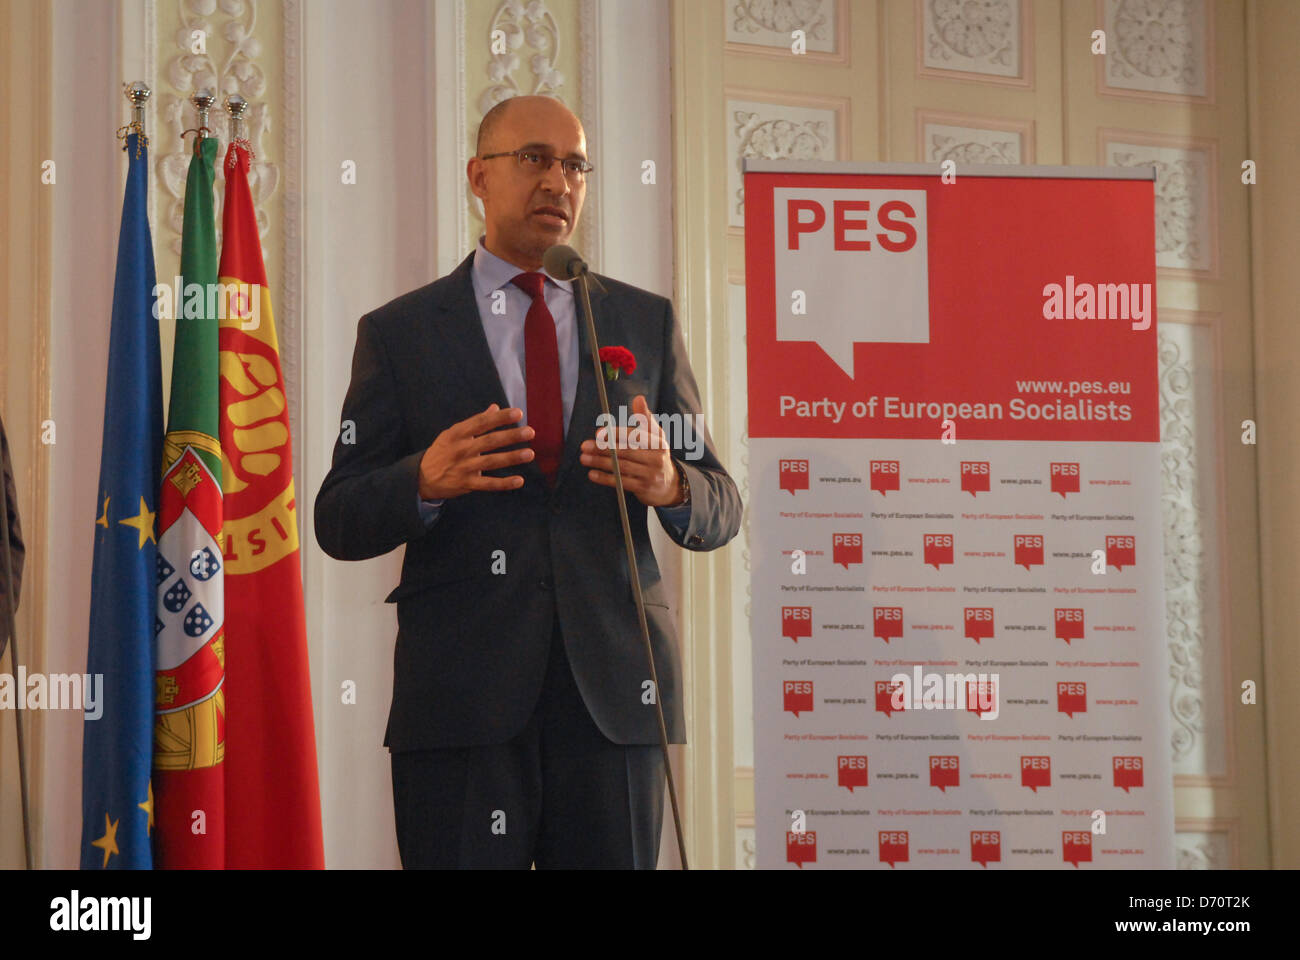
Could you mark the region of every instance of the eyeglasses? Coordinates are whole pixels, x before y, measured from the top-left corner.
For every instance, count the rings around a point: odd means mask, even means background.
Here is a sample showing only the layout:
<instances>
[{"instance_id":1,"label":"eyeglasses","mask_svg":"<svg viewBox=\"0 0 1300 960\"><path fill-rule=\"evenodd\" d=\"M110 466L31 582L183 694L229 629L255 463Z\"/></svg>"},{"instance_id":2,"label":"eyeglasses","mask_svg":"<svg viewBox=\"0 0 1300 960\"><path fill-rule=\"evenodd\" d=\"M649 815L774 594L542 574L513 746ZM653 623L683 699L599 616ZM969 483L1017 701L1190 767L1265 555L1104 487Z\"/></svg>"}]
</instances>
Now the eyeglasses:
<instances>
[{"instance_id":1,"label":"eyeglasses","mask_svg":"<svg viewBox=\"0 0 1300 960\"><path fill-rule=\"evenodd\" d=\"M578 183L585 182L586 175L594 171L594 166L588 161L576 158L558 158L548 151L533 149L521 149L513 151L489 154L479 158L484 160L509 156L515 157L521 170L540 174L547 172L558 159L561 164L564 175L571 182Z\"/></svg>"}]
</instances>

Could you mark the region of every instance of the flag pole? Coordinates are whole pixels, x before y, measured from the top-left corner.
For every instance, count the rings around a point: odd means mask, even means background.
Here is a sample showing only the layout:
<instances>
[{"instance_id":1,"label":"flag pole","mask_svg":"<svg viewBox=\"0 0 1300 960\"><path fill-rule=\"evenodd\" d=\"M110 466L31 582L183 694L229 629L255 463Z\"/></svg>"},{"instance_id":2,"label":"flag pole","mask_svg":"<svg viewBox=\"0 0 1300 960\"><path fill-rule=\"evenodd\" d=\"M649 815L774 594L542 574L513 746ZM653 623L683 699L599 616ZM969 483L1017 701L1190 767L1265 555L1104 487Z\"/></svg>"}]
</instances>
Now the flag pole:
<instances>
[{"instance_id":1,"label":"flag pole","mask_svg":"<svg viewBox=\"0 0 1300 960\"><path fill-rule=\"evenodd\" d=\"M230 128L230 141L234 142L245 139L243 115L249 103L239 94L229 94L224 101L224 107L231 119Z\"/></svg>"},{"instance_id":2,"label":"flag pole","mask_svg":"<svg viewBox=\"0 0 1300 960\"><path fill-rule=\"evenodd\" d=\"M197 111L198 117L198 127L193 131L187 130L182 132L182 137L189 132L197 133L194 144L194 150L196 154L200 151L200 142L213 134L208 126L210 109L216 99L210 88L205 87L200 89L190 97L190 101Z\"/></svg>"}]
</instances>

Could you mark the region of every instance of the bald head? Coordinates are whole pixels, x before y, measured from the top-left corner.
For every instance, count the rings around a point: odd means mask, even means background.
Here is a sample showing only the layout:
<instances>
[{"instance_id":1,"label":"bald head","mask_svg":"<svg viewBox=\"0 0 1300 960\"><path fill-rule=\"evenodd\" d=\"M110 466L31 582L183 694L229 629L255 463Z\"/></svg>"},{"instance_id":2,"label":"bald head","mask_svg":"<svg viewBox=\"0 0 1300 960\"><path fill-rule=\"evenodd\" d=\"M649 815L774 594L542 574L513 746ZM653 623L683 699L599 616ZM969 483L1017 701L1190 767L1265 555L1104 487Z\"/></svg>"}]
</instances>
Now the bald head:
<instances>
[{"instance_id":1,"label":"bald head","mask_svg":"<svg viewBox=\"0 0 1300 960\"><path fill-rule=\"evenodd\" d=\"M475 152L477 156L512 148L517 145L500 145L501 131L507 126L506 122L514 111L521 110L527 113L541 111L564 112L581 130L581 125L576 116L557 98L539 95L521 95L508 98L496 104L483 116L478 129Z\"/></svg>"},{"instance_id":2,"label":"bald head","mask_svg":"<svg viewBox=\"0 0 1300 960\"><path fill-rule=\"evenodd\" d=\"M578 222L586 189L586 174L565 169L564 160L586 161L586 138L580 121L561 101L551 96L529 95L510 98L492 107L483 117L477 134L476 155L468 160L466 170L471 190L483 203L486 249L527 271L539 269L544 251L554 244L567 242Z\"/></svg>"}]
</instances>

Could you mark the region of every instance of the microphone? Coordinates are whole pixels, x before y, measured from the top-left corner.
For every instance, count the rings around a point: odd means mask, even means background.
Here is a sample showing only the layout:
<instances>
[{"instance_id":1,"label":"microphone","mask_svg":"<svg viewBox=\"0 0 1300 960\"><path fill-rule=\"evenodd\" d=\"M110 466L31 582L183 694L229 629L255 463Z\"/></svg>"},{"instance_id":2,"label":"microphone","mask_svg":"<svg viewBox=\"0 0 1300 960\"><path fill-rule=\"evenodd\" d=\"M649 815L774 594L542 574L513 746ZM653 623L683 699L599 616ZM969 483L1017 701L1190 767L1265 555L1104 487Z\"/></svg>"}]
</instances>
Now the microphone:
<instances>
[{"instance_id":1,"label":"microphone","mask_svg":"<svg viewBox=\"0 0 1300 960\"><path fill-rule=\"evenodd\" d=\"M560 280L579 280L583 283L588 283L603 293L606 291L594 274L590 274L588 265L573 247L566 245L554 245L545 252L543 258L543 269L553 277Z\"/></svg>"},{"instance_id":2,"label":"microphone","mask_svg":"<svg viewBox=\"0 0 1300 960\"><path fill-rule=\"evenodd\" d=\"M660 742L682 868L689 870L668 747L662 705L657 694L659 688L636 560L618 456L613 429L609 427L616 497L633 593L642 637L649 664L649 675L656 692L654 700L660 736ZM543 267L553 278L575 281L577 303L586 334L604 423L610 424L614 422L611 416L589 295L588 285L593 284L603 291L594 275L590 274L588 265L576 250L566 245L554 245L546 250L543 256Z\"/></svg>"},{"instance_id":3,"label":"microphone","mask_svg":"<svg viewBox=\"0 0 1300 960\"><path fill-rule=\"evenodd\" d=\"M567 245L557 244L546 250L543 257L543 267L549 274L558 279L571 280L588 273L588 266L575 249Z\"/></svg>"}]
</instances>

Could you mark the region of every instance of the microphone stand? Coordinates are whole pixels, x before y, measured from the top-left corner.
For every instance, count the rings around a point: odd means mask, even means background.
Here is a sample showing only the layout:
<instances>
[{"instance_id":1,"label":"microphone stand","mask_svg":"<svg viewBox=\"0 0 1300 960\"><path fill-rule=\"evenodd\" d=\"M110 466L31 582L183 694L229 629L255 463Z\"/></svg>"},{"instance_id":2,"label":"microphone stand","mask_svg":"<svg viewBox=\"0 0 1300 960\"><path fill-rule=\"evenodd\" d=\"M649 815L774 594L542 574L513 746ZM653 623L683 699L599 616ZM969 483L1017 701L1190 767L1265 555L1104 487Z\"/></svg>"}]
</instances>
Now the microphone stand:
<instances>
[{"instance_id":1,"label":"microphone stand","mask_svg":"<svg viewBox=\"0 0 1300 960\"><path fill-rule=\"evenodd\" d=\"M5 586L6 628L9 642L10 660L15 680L18 674L18 661L16 623L14 612L15 600L9 530L9 509L5 479L0 475L0 561L3 565ZM30 814L22 706L20 701L14 711L17 746L22 823L26 869L30 871L33 867ZM4 644L0 644L0 657L2 657ZM18 690L17 695L21 698L25 693Z\"/></svg>"},{"instance_id":2,"label":"microphone stand","mask_svg":"<svg viewBox=\"0 0 1300 960\"><path fill-rule=\"evenodd\" d=\"M578 261L582 264L573 278L579 291L578 299L589 346L601 408L609 435L617 503L639 625L647 656L654 697L661 747L679 854L683 870L689 870L668 746L659 688L634 549L613 427L589 295L587 265Z\"/></svg>"}]
</instances>

